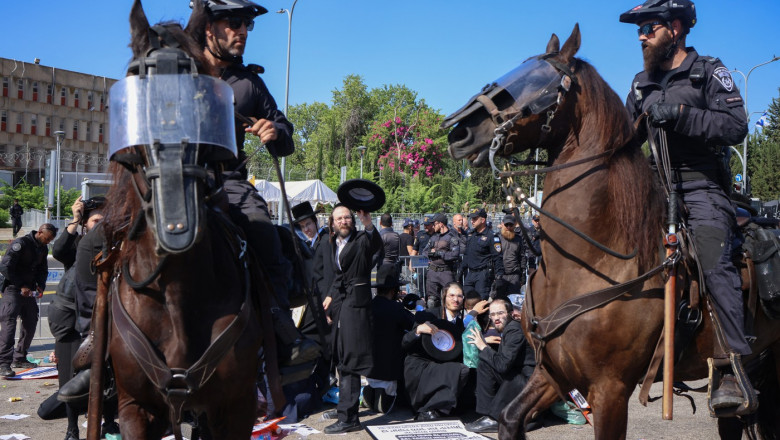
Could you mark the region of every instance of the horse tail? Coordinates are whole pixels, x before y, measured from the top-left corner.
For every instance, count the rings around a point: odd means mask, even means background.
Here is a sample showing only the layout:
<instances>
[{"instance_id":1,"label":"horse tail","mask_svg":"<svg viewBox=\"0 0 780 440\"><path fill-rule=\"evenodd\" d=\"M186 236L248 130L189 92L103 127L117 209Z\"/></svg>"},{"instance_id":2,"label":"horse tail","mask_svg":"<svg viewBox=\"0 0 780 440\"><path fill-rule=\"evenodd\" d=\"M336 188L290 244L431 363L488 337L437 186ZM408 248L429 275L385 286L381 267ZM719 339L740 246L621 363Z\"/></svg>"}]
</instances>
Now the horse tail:
<instances>
[{"instance_id":1,"label":"horse tail","mask_svg":"<svg viewBox=\"0 0 780 440\"><path fill-rule=\"evenodd\" d=\"M761 353L758 358L758 364L752 378L752 382L758 392L759 408L755 415L754 425L746 427L746 432L749 438L755 438L755 432L751 433L747 431L757 430L760 437L765 440L776 440L780 438L780 377L780 366L778 360L780 353L777 349L780 344L775 344L775 350L769 349Z\"/></svg>"}]
</instances>

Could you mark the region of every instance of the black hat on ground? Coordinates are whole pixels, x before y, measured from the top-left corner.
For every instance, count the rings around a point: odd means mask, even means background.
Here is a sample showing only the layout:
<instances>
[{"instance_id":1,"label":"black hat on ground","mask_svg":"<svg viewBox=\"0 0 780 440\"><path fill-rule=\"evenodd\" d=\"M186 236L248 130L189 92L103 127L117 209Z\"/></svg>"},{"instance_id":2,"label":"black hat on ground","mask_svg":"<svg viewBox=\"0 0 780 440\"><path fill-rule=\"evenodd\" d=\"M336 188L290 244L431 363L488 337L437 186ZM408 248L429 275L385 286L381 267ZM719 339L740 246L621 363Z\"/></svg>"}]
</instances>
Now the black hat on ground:
<instances>
[{"instance_id":1,"label":"black hat on ground","mask_svg":"<svg viewBox=\"0 0 780 440\"><path fill-rule=\"evenodd\" d=\"M385 203L385 193L381 187L375 183L364 179L350 179L341 184L337 190L337 195L340 202L349 209L357 211L362 210L369 212L377 212Z\"/></svg>"},{"instance_id":2,"label":"black hat on ground","mask_svg":"<svg viewBox=\"0 0 780 440\"><path fill-rule=\"evenodd\" d=\"M372 283L372 287L381 288L399 288L402 284L399 278L399 273L396 265L392 264L382 264L377 270L375 283Z\"/></svg>"},{"instance_id":3,"label":"black hat on ground","mask_svg":"<svg viewBox=\"0 0 780 440\"><path fill-rule=\"evenodd\" d=\"M439 329L433 335L423 334L421 338L421 342L426 354L430 356L434 361L441 362L449 362L459 360L462 356L462 337L463 329L456 325L444 319L437 319L430 322Z\"/></svg>"},{"instance_id":4,"label":"black hat on ground","mask_svg":"<svg viewBox=\"0 0 780 440\"><path fill-rule=\"evenodd\" d=\"M308 202L304 202L299 204L292 207L291 209L293 217L293 223L297 223L308 218L317 216L315 214L322 212L322 209L313 210L312 205Z\"/></svg>"}]
</instances>

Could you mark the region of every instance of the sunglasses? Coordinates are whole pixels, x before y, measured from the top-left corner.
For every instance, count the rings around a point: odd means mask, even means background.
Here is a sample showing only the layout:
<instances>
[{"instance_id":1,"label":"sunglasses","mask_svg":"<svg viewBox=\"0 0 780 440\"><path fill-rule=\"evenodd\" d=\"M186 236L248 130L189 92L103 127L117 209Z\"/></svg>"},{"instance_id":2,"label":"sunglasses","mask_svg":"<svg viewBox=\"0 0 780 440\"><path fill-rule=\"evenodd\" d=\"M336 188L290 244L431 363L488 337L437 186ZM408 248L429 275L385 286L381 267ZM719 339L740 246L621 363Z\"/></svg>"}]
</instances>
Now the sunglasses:
<instances>
[{"instance_id":1,"label":"sunglasses","mask_svg":"<svg viewBox=\"0 0 780 440\"><path fill-rule=\"evenodd\" d=\"M236 16L227 17L228 27L233 30L239 30L243 24L246 26L247 31L252 31L254 26L254 21L252 18Z\"/></svg>"},{"instance_id":2,"label":"sunglasses","mask_svg":"<svg viewBox=\"0 0 780 440\"><path fill-rule=\"evenodd\" d=\"M637 29L638 36L643 36L647 37L655 32L655 26L660 25L664 25L664 23L658 21L654 21L654 22L644 24Z\"/></svg>"}]
</instances>

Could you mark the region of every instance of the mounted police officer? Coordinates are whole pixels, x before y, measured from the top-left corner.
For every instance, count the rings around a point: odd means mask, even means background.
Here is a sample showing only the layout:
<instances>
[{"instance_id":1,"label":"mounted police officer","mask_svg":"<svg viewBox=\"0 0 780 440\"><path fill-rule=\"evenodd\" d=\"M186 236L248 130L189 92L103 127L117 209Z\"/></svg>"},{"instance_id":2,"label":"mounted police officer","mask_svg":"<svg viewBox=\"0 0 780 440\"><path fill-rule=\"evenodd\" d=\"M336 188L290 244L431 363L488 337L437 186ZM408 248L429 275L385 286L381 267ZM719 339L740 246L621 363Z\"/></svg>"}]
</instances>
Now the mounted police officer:
<instances>
[{"instance_id":1,"label":"mounted police officer","mask_svg":"<svg viewBox=\"0 0 780 440\"><path fill-rule=\"evenodd\" d=\"M743 310L740 277L730 258L735 216L729 197L730 175L724 164L723 153L727 146L740 143L748 132L743 100L728 70L719 59L700 55L691 47L686 47L686 36L697 22L694 4L688 0L650 0L620 15L620 22L637 24L644 58L644 70L635 76L627 101L627 108L635 119L646 112L652 125L648 133L643 130L639 136L661 142L665 132L667 137L673 189L680 195L688 212L687 220L716 314L726 345L723 349L727 354L734 354L732 366L738 373L741 369L739 357L751 354L743 329ZM730 368L726 367L721 373L723 378L710 395L713 410L735 407L743 403L744 397Z\"/></svg>"},{"instance_id":2,"label":"mounted police officer","mask_svg":"<svg viewBox=\"0 0 780 440\"><path fill-rule=\"evenodd\" d=\"M35 333L39 311L36 299L42 296L46 283L48 272L47 256L49 243L56 237L57 229L53 224L45 223L37 230L14 240L0 262L0 271L5 277L2 288L3 293L0 308L0 376L9 377L16 375L12 368L28 369L37 366L27 361L27 352ZM14 350L14 343L17 317L21 317L22 325L19 341Z\"/></svg>"},{"instance_id":3,"label":"mounted police officer","mask_svg":"<svg viewBox=\"0 0 780 440\"><path fill-rule=\"evenodd\" d=\"M231 218L245 231L248 241L265 268L274 289L274 299L279 303L271 309L277 336L286 348L283 357L288 357L290 352L298 354L291 363L304 362L316 357L317 347L313 341L302 339L289 315L288 284L292 274L292 265L283 255L280 238L270 216L266 202L247 179L247 171L243 163L246 157L243 148L245 133L250 133L258 137L269 153L275 156L287 156L294 152L294 144L292 138L293 127L280 110L258 73L262 73L262 67L254 65L244 65L242 56L245 50L248 34L254 27L254 18L266 13L267 9L248 0L200 0L204 3L208 18L203 34L197 37L204 48L204 56L211 74L227 82L234 91L236 112L255 121L253 125L248 127L236 120L236 142L239 152L238 158L226 163L224 189L229 201Z\"/></svg>"},{"instance_id":4,"label":"mounted police officer","mask_svg":"<svg viewBox=\"0 0 780 440\"><path fill-rule=\"evenodd\" d=\"M494 280L500 280L497 287L501 287L503 283L504 268L501 253L501 245L499 236L495 235L491 229L487 227L487 212L483 209L475 209L468 217L471 222L473 231L469 236L461 265L461 269L465 277L464 290L475 289L483 299L488 299Z\"/></svg>"},{"instance_id":5,"label":"mounted police officer","mask_svg":"<svg viewBox=\"0 0 780 440\"><path fill-rule=\"evenodd\" d=\"M454 281L455 273L460 254L460 242L456 232L448 227L448 220L446 214L438 213L431 218L435 232L421 253L429 258L429 264L426 284L427 308L437 307L441 305L441 291L444 286Z\"/></svg>"}]
</instances>

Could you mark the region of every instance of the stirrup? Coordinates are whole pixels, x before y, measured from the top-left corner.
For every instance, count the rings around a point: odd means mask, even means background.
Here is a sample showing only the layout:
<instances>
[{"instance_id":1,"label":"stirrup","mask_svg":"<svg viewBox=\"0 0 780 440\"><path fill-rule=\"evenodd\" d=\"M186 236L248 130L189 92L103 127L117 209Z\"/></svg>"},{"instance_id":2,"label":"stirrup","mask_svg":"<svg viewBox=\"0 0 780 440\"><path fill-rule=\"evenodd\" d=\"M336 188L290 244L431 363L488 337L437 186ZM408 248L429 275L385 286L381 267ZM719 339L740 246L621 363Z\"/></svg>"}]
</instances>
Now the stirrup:
<instances>
[{"instance_id":1,"label":"stirrup","mask_svg":"<svg viewBox=\"0 0 780 440\"><path fill-rule=\"evenodd\" d=\"M727 358L708 358L709 378L707 397L710 416L715 418L743 416L748 415L756 411L758 407L758 400L756 392L749 380L741 362L741 354L729 353ZM712 405L712 393L716 386L720 384L722 373L721 369L731 366L738 386L743 396L743 401L740 405L724 408L714 409Z\"/></svg>"}]
</instances>

